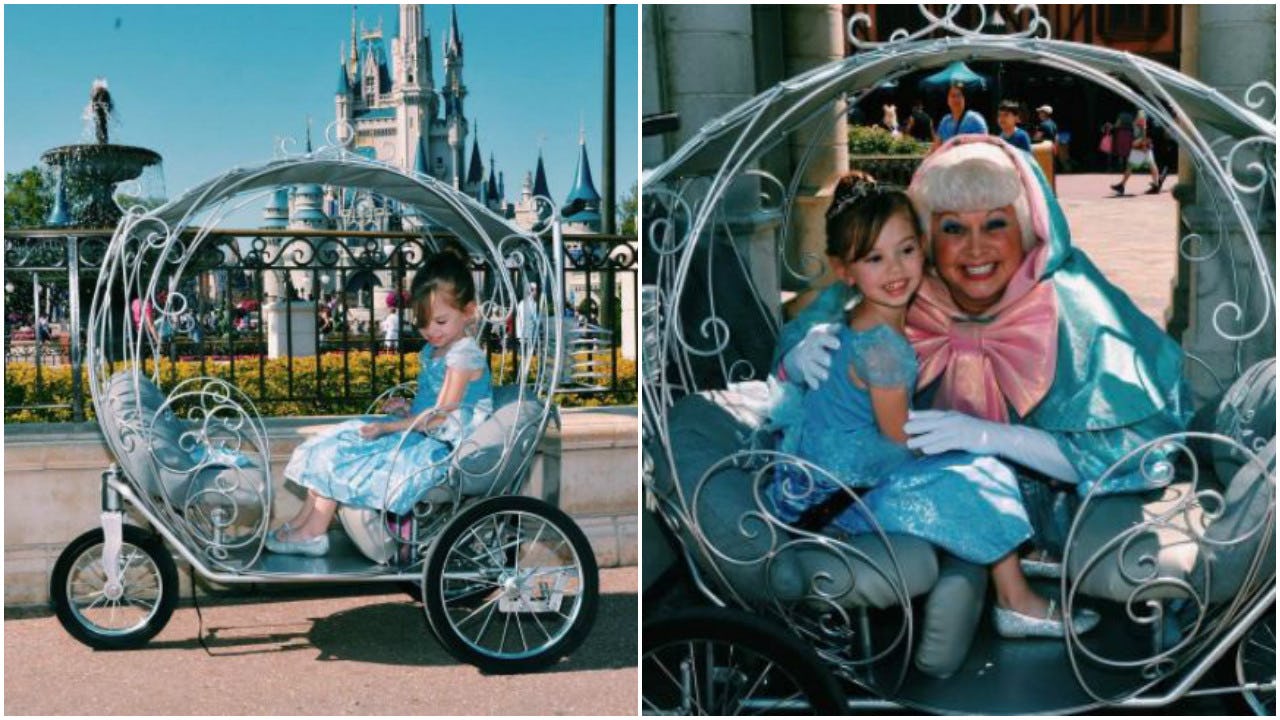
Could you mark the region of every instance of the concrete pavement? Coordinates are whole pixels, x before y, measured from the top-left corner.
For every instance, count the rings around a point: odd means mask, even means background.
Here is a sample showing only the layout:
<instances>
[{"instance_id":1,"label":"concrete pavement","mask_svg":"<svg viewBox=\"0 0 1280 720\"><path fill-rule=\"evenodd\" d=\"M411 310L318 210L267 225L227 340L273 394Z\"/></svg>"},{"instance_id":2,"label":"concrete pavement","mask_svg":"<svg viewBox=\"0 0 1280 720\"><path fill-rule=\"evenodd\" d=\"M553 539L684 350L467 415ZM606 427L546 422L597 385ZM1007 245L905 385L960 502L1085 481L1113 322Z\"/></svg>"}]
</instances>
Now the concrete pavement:
<instances>
[{"instance_id":1,"label":"concrete pavement","mask_svg":"<svg viewBox=\"0 0 1280 720\"><path fill-rule=\"evenodd\" d=\"M1149 174L1131 176L1125 196L1116 196L1109 186L1121 179L1118 174L1058 175L1056 183L1058 196L1069 223L1075 246L1082 249L1099 268L1108 280L1127 292L1140 309L1161 327L1165 327L1165 314L1170 307L1178 257L1177 204L1170 192L1177 178L1171 175L1158 195L1143 195L1150 181Z\"/></svg>"},{"instance_id":2,"label":"concrete pavement","mask_svg":"<svg viewBox=\"0 0 1280 720\"><path fill-rule=\"evenodd\" d=\"M52 615L15 617L16 611L7 611L4 627L4 707L6 715L86 714L97 715L212 715L235 714L272 715L548 715L635 715L637 706L637 575L635 566L602 570L599 613L591 634L567 661L541 673L491 677L455 660L435 641L421 607L401 593L368 594L368 587L319 598L314 590L269 593L265 596L200 603L207 653L196 639L200 621L187 596L163 632L144 648L126 652L95 652L71 638Z\"/></svg>"}]
</instances>

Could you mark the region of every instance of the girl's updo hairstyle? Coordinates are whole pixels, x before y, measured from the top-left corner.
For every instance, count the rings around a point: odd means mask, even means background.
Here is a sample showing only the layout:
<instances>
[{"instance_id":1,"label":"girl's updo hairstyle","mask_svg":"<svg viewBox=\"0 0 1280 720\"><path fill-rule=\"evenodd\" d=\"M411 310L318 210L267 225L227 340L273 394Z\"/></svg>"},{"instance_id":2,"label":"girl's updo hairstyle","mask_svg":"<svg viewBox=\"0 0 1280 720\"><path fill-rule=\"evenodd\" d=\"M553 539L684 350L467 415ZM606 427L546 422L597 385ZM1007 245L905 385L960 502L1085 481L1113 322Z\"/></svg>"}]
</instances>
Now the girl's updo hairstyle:
<instances>
[{"instance_id":1,"label":"girl's updo hairstyle","mask_svg":"<svg viewBox=\"0 0 1280 720\"><path fill-rule=\"evenodd\" d=\"M871 252L885 223L896 214L902 213L908 217L918 237L922 237L923 230L918 216L906 192L901 187L877 184L869 175L856 172L844 176L837 181L826 216L826 253L843 261L854 261L862 259Z\"/></svg>"},{"instance_id":2,"label":"girl's updo hairstyle","mask_svg":"<svg viewBox=\"0 0 1280 720\"><path fill-rule=\"evenodd\" d=\"M414 277L411 288L412 304L420 325L425 324L431 313L431 300L438 293L442 293L442 299L460 311L476 300L476 290L469 257L464 249L456 243L446 243L441 250L430 257Z\"/></svg>"}]
</instances>

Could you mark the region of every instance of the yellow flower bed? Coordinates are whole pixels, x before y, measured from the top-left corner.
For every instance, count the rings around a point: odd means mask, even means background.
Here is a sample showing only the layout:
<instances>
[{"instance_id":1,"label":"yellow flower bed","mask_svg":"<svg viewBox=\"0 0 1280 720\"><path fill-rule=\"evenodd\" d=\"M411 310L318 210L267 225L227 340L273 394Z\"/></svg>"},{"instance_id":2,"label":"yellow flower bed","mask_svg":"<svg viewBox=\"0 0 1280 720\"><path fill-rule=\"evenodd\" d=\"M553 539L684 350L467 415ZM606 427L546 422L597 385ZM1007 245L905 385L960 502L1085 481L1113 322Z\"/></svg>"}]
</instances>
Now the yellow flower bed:
<instances>
[{"instance_id":1,"label":"yellow flower bed","mask_svg":"<svg viewBox=\"0 0 1280 720\"><path fill-rule=\"evenodd\" d=\"M377 354L376 361L369 351L355 351L348 354L327 353L317 357L293 358L292 392L287 359L245 358L236 360L233 378L230 360L179 361L160 360L159 377L162 388L170 388L185 380L206 375L231 381L252 399L264 416L337 415L364 413L373 397L398 383L416 379L419 365L416 353L403 355L403 376L399 355ZM12 363L5 367L5 408L39 405L68 405L64 408L32 408L4 414L6 423L71 421L72 375L70 365L41 368L42 385L37 387L34 363ZM618 359L618 391L589 394L560 393L556 400L563 407L635 404L637 394L635 361ZM508 357L505 375L501 375L502 356L495 356L491 365L495 377L511 378L513 361ZM82 373L87 419L94 419L87 372ZM144 368L150 374L154 367L149 360ZM291 401L274 401L269 399L291 397ZM351 399L343 399L349 384Z\"/></svg>"}]
</instances>

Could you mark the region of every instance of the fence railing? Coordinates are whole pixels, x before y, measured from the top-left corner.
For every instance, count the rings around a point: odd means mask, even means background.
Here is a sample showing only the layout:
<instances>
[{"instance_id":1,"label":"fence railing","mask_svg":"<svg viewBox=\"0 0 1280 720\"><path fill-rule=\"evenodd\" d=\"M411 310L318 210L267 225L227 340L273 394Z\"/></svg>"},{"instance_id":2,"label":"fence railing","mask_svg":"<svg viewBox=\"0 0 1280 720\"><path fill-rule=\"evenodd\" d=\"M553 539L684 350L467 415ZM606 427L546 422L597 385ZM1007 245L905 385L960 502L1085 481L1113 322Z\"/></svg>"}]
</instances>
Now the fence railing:
<instances>
[{"instance_id":1,"label":"fence railing","mask_svg":"<svg viewBox=\"0 0 1280 720\"><path fill-rule=\"evenodd\" d=\"M414 272L431 252L416 233L301 230L213 230L204 239L206 262L196 262L179 281L184 297L197 299L175 329L164 322L151 329L159 335L168 361L162 369L178 380L179 366L206 376L214 368L219 375L242 384L267 415L280 406L338 413L365 405L385 389L380 383L406 381L422 343L405 302ZM91 229L5 230L4 362L6 382L5 419L84 420L90 403L83 379L85 325L111 231ZM560 392L573 396L610 393L626 398L635 393L634 365L638 340L638 255L635 237L621 235L566 235L563 280L567 354ZM507 323L482 326L479 339L497 368L520 353L513 312ZM477 264L473 269L480 286L505 269ZM272 303L288 298L302 303Z\"/></svg>"}]
</instances>

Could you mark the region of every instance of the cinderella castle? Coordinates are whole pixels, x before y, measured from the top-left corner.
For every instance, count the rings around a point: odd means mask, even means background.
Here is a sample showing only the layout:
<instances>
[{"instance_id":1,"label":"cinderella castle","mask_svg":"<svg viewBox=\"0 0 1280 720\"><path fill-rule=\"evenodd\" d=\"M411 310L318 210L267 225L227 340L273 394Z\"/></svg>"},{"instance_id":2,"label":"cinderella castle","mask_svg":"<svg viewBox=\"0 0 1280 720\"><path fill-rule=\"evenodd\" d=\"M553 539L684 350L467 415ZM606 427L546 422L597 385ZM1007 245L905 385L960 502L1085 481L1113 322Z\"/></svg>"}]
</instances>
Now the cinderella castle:
<instances>
[{"instance_id":1,"label":"cinderella castle","mask_svg":"<svg viewBox=\"0 0 1280 720\"><path fill-rule=\"evenodd\" d=\"M423 21L422 5L401 5L388 43L380 25L375 29L358 28L353 10L349 48L342 48L335 94L336 138L358 154L449 183L494 212L530 229L547 217L550 208L537 206L534 197L551 197L540 151L534 171L526 173L517 201L508 201L504 173L498 170L492 153L485 164L474 122L466 117L465 102L469 92L463 78L464 45L455 7L442 45L443 73L437 86L432 57L432 34ZM335 229L381 231L420 228L423 220L399 209L376 195L314 184L277 190L263 210L264 229ZM574 185L565 199L562 217L569 232L598 232L600 228L600 198L593 184L583 133L580 138ZM308 127L307 152L312 148Z\"/></svg>"}]
</instances>

